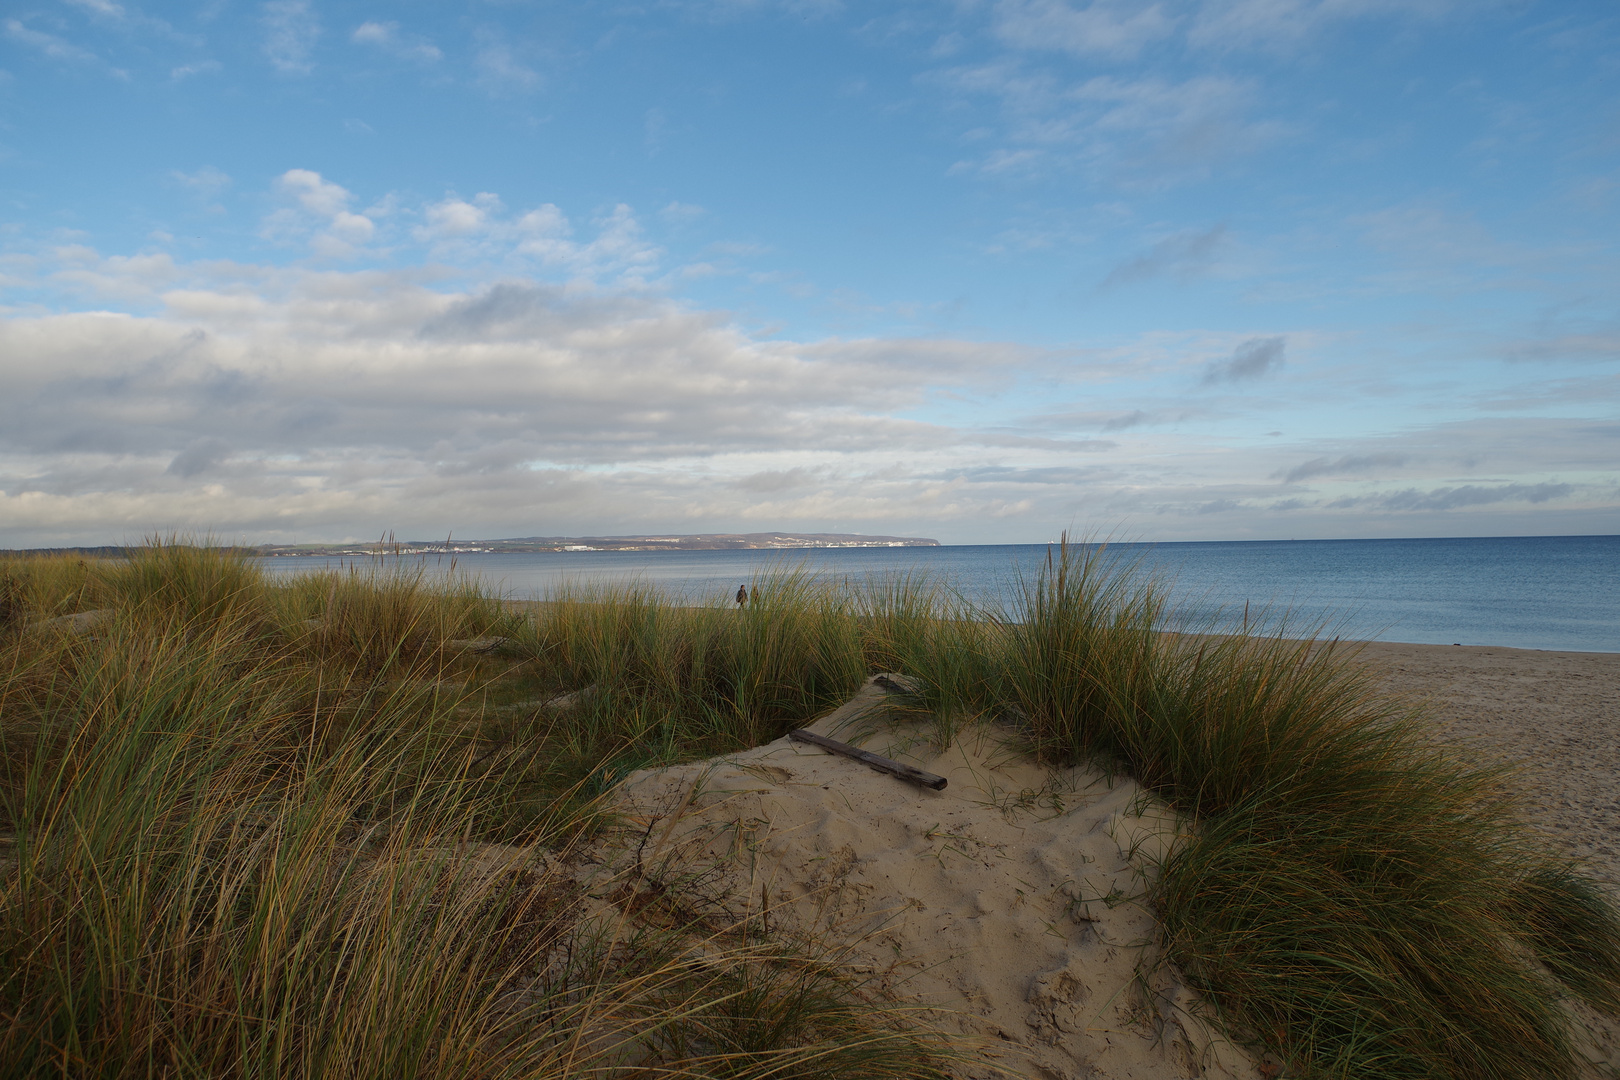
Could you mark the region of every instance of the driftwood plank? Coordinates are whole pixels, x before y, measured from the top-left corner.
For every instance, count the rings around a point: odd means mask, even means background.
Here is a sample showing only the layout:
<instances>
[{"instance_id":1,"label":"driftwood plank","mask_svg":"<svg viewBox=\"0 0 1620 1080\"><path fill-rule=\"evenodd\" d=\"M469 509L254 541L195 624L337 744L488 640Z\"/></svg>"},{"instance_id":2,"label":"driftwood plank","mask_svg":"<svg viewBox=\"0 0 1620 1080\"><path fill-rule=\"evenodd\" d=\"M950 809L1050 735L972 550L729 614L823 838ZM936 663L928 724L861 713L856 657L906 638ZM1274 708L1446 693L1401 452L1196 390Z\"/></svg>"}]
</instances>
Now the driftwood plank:
<instances>
[{"instance_id":1,"label":"driftwood plank","mask_svg":"<svg viewBox=\"0 0 1620 1080\"><path fill-rule=\"evenodd\" d=\"M833 753L859 761L877 770L934 790L943 790L947 785L946 778L901 763L804 729L798 729L789 733L789 738L797 742L814 745Z\"/></svg>"}]
</instances>

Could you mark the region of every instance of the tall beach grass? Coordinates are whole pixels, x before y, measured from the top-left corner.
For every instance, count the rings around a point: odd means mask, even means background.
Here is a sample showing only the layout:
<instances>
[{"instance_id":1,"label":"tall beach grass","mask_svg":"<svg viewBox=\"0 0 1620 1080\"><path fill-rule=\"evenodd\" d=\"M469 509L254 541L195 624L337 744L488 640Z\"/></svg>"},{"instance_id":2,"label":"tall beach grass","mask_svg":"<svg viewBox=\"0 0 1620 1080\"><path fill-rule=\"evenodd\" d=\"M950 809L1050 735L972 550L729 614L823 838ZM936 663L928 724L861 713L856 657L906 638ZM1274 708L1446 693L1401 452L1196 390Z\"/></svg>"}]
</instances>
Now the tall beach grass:
<instances>
[{"instance_id":1,"label":"tall beach grass","mask_svg":"<svg viewBox=\"0 0 1620 1080\"><path fill-rule=\"evenodd\" d=\"M1229 1033L1305 1077L1563 1078L1574 1070L1565 997L1613 1012L1620 1004L1620 929L1606 894L1520 824L1508 779L1435 745L1420 713L1382 696L1348 647L1235 625L1177 625L1160 584L1098 547L1062 544L1024 585L1011 615L979 610L924 578L831 582L795 570L754 580L750 605L683 606L635 584L565 593L532 605L505 605L468 583L389 567L271 582L235 554L163 542L119 560L12 559L0 566L0 1067L7 1074L930 1077L948 1064L920 1018L874 996L815 948L648 922L580 894L568 860L611 823L611 786L631 769L737 750L775 738L844 700L869 672L898 670L914 677L945 741L964 723L1001 720L1052 765L1086 761L1136 778L1187 822L1149 888L1169 957ZM92 630L51 618L110 610Z\"/></svg>"},{"instance_id":2,"label":"tall beach grass","mask_svg":"<svg viewBox=\"0 0 1620 1080\"><path fill-rule=\"evenodd\" d=\"M1620 984L1620 925L1600 890L1523 825L1502 770L1482 768L1435 744L1421 712L1378 693L1374 677L1340 641L1289 638L1285 629L1255 634L1246 617L1235 627L1179 626L1167 608L1165 587L1111 562L1105 549L1064 545L1025 588L1016 619L1007 624L1002 700L1027 720L1031 745L1050 761L1092 760L1127 773L1188 818L1188 833L1164 861L1150 897L1164 927L1166 950L1231 1034L1278 1056L1302 1076L1500 1078L1569 1076L1576 1070L1562 998L1575 997L1612 1012Z\"/></svg>"},{"instance_id":3,"label":"tall beach grass","mask_svg":"<svg viewBox=\"0 0 1620 1080\"><path fill-rule=\"evenodd\" d=\"M540 655L557 656L562 625L584 631L583 608L525 636L525 622L476 592L389 572L316 577L274 587L238 556L162 543L117 561L13 560L0 567L8 599L0 643L0 1067L6 1076L539 1076L904 1077L939 1074L937 1046L904 1025L905 1010L874 998L812 946L734 939L682 924L639 925L628 912L580 894L569 846L600 820L600 803L577 797L579 779L518 762L474 770L490 746L490 699L572 679L624 674L577 655L552 669L520 656L479 657L449 645L460 637L508 633ZM805 674L795 622L782 653L764 625L745 679L691 695L715 705L751 693L734 711L754 719L780 707L788 684L775 662ZM645 735L624 714L598 745L610 746ZM47 621L76 611L111 610L95 625Z\"/></svg>"}]
</instances>

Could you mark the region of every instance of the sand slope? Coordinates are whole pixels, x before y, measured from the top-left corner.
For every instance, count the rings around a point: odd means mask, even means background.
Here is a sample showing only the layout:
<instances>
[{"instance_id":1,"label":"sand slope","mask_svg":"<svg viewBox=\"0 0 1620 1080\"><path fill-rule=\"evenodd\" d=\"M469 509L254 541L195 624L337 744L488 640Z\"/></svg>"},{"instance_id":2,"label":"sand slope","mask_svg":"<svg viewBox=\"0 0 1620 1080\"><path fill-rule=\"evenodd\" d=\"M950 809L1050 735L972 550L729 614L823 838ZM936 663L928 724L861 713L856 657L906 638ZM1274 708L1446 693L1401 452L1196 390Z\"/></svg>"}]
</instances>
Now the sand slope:
<instances>
[{"instance_id":1,"label":"sand slope","mask_svg":"<svg viewBox=\"0 0 1620 1080\"><path fill-rule=\"evenodd\" d=\"M873 724L885 693L870 683L853 702L819 721L812 729L949 777L946 791L930 791L786 739L722 759L633 775L625 784L622 799L656 833L671 828L667 849L688 866L725 859L727 880L703 886L731 919L764 918L775 931L811 933L822 941L850 941L850 965L894 995L941 1009L946 1028L959 1032L973 1062L962 1076L1014 1075L1065 1080L1084 1078L1259 1077L1249 1056L1216 1037L1190 1013L1196 1000L1155 957L1156 921L1140 903L1144 878L1176 824L1133 784L1079 768L1051 774L1006 751L993 729L977 729L940 754L927 743L925 726Z\"/></svg>"},{"instance_id":2,"label":"sand slope","mask_svg":"<svg viewBox=\"0 0 1620 1080\"><path fill-rule=\"evenodd\" d=\"M928 743L929 725L882 723L882 689L869 685L854 702L814 724L812 729L949 777L946 791L931 792L786 739L727 758L633 775L622 791L633 816L660 831L673 819L668 848L675 861L700 866L722 856L724 879L706 883L728 919L766 918L774 929L851 942L850 963L893 995L939 1008L973 1062L961 1075L1081 1078L1259 1077L1255 1061L1214 1034L1193 1015L1197 1001L1153 953L1157 922L1139 903L1154 858L1176 827L1132 782L1079 768L1050 774L1007 750L994 729L977 729L940 754ZM1620 892L1620 654L1556 653L1511 649L1371 643L1360 654L1392 692L1426 704L1437 736L1479 761L1506 760L1518 768L1532 823ZM1584 1028L1577 1035L1584 1077L1620 1076L1620 1024L1572 1004Z\"/></svg>"}]
</instances>

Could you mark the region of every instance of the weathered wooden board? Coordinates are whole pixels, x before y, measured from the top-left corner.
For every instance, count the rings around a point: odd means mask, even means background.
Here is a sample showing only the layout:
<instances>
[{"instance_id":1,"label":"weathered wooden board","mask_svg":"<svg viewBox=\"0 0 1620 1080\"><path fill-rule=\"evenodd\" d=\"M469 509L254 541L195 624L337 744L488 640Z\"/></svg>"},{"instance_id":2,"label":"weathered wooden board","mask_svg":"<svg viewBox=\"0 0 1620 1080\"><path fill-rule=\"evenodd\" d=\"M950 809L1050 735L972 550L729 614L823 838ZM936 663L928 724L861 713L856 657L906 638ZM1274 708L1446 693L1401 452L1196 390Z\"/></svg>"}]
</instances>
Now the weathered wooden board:
<instances>
[{"instance_id":1,"label":"weathered wooden board","mask_svg":"<svg viewBox=\"0 0 1620 1080\"><path fill-rule=\"evenodd\" d=\"M795 741L817 746L830 752L862 762L872 768L933 790L943 790L947 785L947 779L804 729L798 729L789 733L789 738Z\"/></svg>"}]
</instances>

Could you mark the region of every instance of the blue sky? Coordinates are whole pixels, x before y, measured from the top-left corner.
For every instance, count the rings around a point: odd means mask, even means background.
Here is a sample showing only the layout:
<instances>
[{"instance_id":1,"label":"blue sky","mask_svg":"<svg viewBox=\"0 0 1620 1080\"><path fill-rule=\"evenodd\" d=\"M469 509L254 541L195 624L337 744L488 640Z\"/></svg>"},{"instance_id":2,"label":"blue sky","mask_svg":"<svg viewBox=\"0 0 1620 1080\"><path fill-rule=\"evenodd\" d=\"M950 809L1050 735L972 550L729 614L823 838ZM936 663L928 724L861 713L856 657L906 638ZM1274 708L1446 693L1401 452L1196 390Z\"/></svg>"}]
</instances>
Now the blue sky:
<instances>
[{"instance_id":1,"label":"blue sky","mask_svg":"<svg viewBox=\"0 0 1620 1080\"><path fill-rule=\"evenodd\" d=\"M106 543L174 529L258 541L682 531L828 530L929 535L953 543L1044 542L1063 528L1151 539L1620 533L1620 9L1612 3L1457 0L995 0L991 2L336 3L317 0L177 3L23 0L0 13L0 546Z\"/></svg>"}]
</instances>

